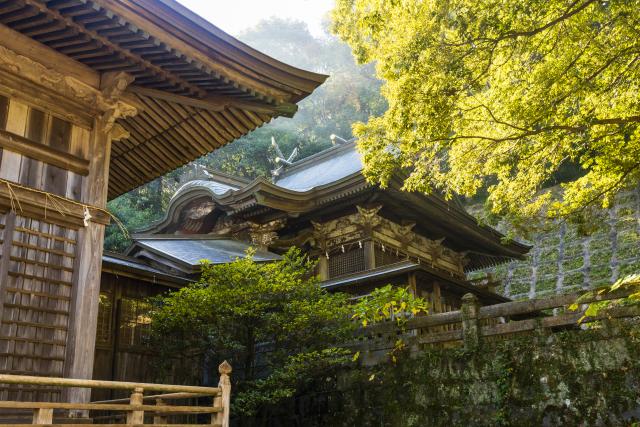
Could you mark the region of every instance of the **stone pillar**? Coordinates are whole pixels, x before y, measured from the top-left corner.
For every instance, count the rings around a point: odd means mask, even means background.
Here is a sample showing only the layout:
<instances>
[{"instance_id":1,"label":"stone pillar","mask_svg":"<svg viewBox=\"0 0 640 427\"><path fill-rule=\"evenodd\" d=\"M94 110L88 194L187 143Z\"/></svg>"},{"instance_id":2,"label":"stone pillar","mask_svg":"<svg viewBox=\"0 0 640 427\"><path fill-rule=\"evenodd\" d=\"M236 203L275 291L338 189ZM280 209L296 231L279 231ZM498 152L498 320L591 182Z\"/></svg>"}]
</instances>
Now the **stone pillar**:
<instances>
[{"instance_id":1,"label":"stone pillar","mask_svg":"<svg viewBox=\"0 0 640 427\"><path fill-rule=\"evenodd\" d=\"M461 307L463 335L464 349L471 350L477 349L480 343L480 328L478 319L479 309L479 302L477 297L474 294L468 293L462 297L462 309Z\"/></svg>"}]
</instances>

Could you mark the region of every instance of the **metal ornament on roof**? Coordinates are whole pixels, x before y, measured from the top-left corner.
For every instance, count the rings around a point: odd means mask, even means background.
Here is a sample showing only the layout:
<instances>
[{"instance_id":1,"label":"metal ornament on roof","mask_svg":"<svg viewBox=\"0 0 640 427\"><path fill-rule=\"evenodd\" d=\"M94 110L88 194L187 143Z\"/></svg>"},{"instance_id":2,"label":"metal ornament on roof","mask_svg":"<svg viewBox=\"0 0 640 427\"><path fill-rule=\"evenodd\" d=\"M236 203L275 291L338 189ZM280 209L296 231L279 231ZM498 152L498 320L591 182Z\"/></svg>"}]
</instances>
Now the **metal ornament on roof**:
<instances>
[{"instance_id":1,"label":"metal ornament on roof","mask_svg":"<svg viewBox=\"0 0 640 427\"><path fill-rule=\"evenodd\" d=\"M276 152L276 157L274 161L278 167L270 172L275 180L282 172L286 166L291 166L299 154L298 147L294 148L294 149L287 159L285 157L275 139L272 135L272 146Z\"/></svg>"}]
</instances>

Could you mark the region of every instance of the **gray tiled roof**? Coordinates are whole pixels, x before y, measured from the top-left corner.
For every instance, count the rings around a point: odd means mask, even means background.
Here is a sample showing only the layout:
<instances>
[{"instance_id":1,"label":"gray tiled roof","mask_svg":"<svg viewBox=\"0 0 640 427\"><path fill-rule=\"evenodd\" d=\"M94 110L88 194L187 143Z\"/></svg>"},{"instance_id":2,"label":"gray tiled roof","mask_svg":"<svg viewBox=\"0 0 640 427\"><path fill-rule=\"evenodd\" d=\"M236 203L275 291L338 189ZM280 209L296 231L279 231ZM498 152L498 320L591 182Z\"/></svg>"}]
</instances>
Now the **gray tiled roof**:
<instances>
[{"instance_id":1,"label":"gray tiled roof","mask_svg":"<svg viewBox=\"0 0 640 427\"><path fill-rule=\"evenodd\" d=\"M112 268L114 267L118 270L129 270L155 277L164 278L169 280L178 284L185 283L189 283L188 279L168 273L167 272L151 266L138 259L105 251L102 257L103 268L107 267Z\"/></svg>"},{"instance_id":2,"label":"gray tiled roof","mask_svg":"<svg viewBox=\"0 0 640 427\"><path fill-rule=\"evenodd\" d=\"M333 147L315 155L304 159L286 168L282 174L275 182L278 186L292 190L299 191L307 191L317 187L332 183L346 177L361 171L363 166L361 156L357 151L355 143L350 143L345 145Z\"/></svg>"},{"instance_id":3,"label":"gray tiled roof","mask_svg":"<svg viewBox=\"0 0 640 427\"><path fill-rule=\"evenodd\" d=\"M178 195L191 188L197 187L200 188L205 188L215 195L219 196L224 194L230 191L239 189L234 186L212 180L194 180L188 182L181 186L175 194L174 197Z\"/></svg>"},{"instance_id":4,"label":"gray tiled roof","mask_svg":"<svg viewBox=\"0 0 640 427\"><path fill-rule=\"evenodd\" d=\"M136 239L136 243L154 251L180 261L194 267L199 265L201 260L206 260L214 264L221 264L231 262L238 258L245 258L247 249L252 245L247 243L234 240L220 239L216 239L180 238L182 239L170 238L165 239L159 238ZM259 262L279 260L280 256L274 253L263 251L259 251L254 254L254 259Z\"/></svg>"}]
</instances>

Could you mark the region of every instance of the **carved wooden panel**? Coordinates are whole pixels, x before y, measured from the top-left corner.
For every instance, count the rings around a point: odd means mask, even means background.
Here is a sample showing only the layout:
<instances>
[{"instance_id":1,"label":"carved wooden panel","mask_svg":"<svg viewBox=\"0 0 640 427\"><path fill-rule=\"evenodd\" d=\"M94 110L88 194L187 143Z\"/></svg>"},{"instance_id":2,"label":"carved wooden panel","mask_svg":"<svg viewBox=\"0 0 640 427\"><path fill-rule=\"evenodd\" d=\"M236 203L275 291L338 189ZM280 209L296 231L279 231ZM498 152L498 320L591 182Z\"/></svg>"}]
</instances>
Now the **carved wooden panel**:
<instances>
[{"instance_id":1,"label":"carved wooden panel","mask_svg":"<svg viewBox=\"0 0 640 427\"><path fill-rule=\"evenodd\" d=\"M63 376L67 342L67 334L71 305L73 276L76 247L77 231L39 220L15 215L15 220L4 231L3 239L11 239L3 246L9 257L5 262L6 281L4 285L3 308L0 320L0 372L6 373L43 376ZM0 398L10 400L59 399L59 391L46 391L24 388L6 388L0 391Z\"/></svg>"}]
</instances>

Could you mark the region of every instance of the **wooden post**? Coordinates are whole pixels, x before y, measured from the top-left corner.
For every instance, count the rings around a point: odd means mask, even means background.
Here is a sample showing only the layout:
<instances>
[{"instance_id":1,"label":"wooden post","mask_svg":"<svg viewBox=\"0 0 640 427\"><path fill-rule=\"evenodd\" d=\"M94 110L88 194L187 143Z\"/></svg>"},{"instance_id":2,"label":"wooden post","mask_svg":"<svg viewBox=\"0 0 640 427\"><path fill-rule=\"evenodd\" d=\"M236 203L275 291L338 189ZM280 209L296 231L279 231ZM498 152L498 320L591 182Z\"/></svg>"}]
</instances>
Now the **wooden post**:
<instances>
[{"instance_id":1,"label":"wooden post","mask_svg":"<svg viewBox=\"0 0 640 427\"><path fill-rule=\"evenodd\" d=\"M473 294L467 293L462 298L462 305L461 312L462 316L463 338L465 349L470 350L478 348L480 341L480 329L478 320L479 306L478 298Z\"/></svg>"},{"instance_id":2,"label":"wooden post","mask_svg":"<svg viewBox=\"0 0 640 427\"><path fill-rule=\"evenodd\" d=\"M212 424L221 427L229 427L230 405L231 388L230 375L232 371L232 366L225 360L219 367L220 380L219 381L219 387L221 391L220 395L214 399L214 406L218 407L222 407L222 412L218 412L216 417L212 417Z\"/></svg>"},{"instance_id":3,"label":"wooden post","mask_svg":"<svg viewBox=\"0 0 640 427\"><path fill-rule=\"evenodd\" d=\"M409 289L414 296L418 297L417 286L416 274L414 273L409 273L408 278L408 285Z\"/></svg>"},{"instance_id":4,"label":"wooden post","mask_svg":"<svg viewBox=\"0 0 640 427\"><path fill-rule=\"evenodd\" d=\"M33 410L33 420L32 424L37 425L51 425L53 422L53 409L47 409L42 408Z\"/></svg>"},{"instance_id":5,"label":"wooden post","mask_svg":"<svg viewBox=\"0 0 640 427\"><path fill-rule=\"evenodd\" d=\"M140 411L132 410L127 413L127 418L126 423L129 425L139 425L144 424L144 411ZM130 400L130 405L135 406L139 406L143 404L143 389L138 387L139 388L135 388L131 395Z\"/></svg>"},{"instance_id":6,"label":"wooden post","mask_svg":"<svg viewBox=\"0 0 640 427\"><path fill-rule=\"evenodd\" d=\"M368 240L363 243L364 249L364 254L365 270L370 270L375 269L376 265L375 264L375 245L372 240Z\"/></svg>"},{"instance_id":7,"label":"wooden post","mask_svg":"<svg viewBox=\"0 0 640 427\"><path fill-rule=\"evenodd\" d=\"M433 283L433 292L432 296L433 300L433 312L436 313L441 313L442 311L441 289L439 283Z\"/></svg>"},{"instance_id":8,"label":"wooden post","mask_svg":"<svg viewBox=\"0 0 640 427\"><path fill-rule=\"evenodd\" d=\"M164 425L168 424L168 417L165 415L161 413L157 413L154 415L153 422L155 424L160 424ZM156 406L162 406L166 403L161 399L156 399Z\"/></svg>"},{"instance_id":9,"label":"wooden post","mask_svg":"<svg viewBox=\"0 0 640 427\"><path fill-rule=\"evenodd\" d=\"M88 226L80 229L78 233L78 251L74 279L71 313L69 323L69 331L65 377L80 379L88 379L92 377L97 326L104 234L105 226L89 221ZM82 196L83 202L100 207L106 207L111 146L110 132L104 132L105 124L103 120L95 120L90 139L88 153L90 160L90 172ZM89 402L91 389L72 389L67 391L68 395L66 399L72 402ZM77 416L81 414L71 414Z\"/></svg>"},{"instance_id":10,"label":"wooden post","mask_svg":"<svg viewBox=\"0 0 640 427\"><path fill-rule=\"evenodd\" d=\"M326 254L320 254L319 258L318 259L318 269L319 277L321 281L327 280L329 279L328 266L328 260L325 255Z\"/></svg>"}]
</instances>

